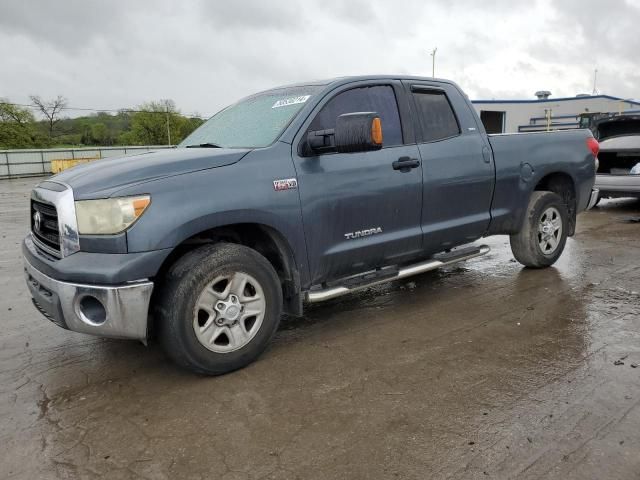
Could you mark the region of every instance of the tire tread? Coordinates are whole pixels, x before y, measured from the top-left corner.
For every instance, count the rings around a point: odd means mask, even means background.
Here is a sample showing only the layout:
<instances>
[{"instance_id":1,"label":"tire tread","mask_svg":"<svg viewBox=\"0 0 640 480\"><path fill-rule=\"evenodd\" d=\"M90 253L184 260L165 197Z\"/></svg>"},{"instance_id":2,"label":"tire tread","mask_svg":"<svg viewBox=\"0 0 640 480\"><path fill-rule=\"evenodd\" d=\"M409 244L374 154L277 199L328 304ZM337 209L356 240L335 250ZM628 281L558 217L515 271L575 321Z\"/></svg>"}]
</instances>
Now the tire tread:
<instances>
[{"instance_id":1,"label":"tire tread","mask_svg":"<svg viewBox=\"0 0 640 480\"><path fill-rule=\"evenodd\" d=\"M547 191L534 191L530 198L524 222L520 232L510 236L510 243L512 252L517 261L529 268L545 268L551 266L560 256L563 252L567 237L568 231L568 214L567 207L560 196L553 192ZM563 223L562 236L560 240L560 244L553 255L544 255L540 250L537 240L537 232L538 218L547 207L552 206L557 208L559 212Z\"/></svg>"},{"instance_id":2,"label":"tire tread","mask_svg":"<svg viewBox=\"0 0 640 480\"><path fill-rule=\"evenodd\" d=\"M158 330L160 343L167 354L175 363L194 372L209 375L220 375L243 367L255 360L265 349L278 328L282 306L282 291L278 275L269 261L255 250L242 245L230 243L219 243L200 247L187 253L176 261L165 274L157 299L156 312L158 316ZM224 354L212 352L190 337L188 331L193 320L190 308L192 298L197 298L202 286L216 271L232 267L243 268L253 275L265 278L270 285L262 285L267 297L267 310L261 329L249 344L236 351Z\"/></svg>"}]
</instances>

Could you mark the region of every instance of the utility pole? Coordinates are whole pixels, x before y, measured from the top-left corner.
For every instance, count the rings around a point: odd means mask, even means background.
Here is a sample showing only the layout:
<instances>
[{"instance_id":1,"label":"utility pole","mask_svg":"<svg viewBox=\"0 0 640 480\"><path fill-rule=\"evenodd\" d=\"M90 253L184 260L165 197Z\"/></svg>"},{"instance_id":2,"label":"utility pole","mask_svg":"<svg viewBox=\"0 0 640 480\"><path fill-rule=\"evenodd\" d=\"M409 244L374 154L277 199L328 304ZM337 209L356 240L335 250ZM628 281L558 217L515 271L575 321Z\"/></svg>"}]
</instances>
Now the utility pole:
<instances>
[{"instance_id":1,"label":"utility pole","mask_svg":"<svg viewBox=\"0 0 640 480\"><path fill-rule=\"evenodd\" d=\"M430 54L432 58L432 77L435 78L435 59L437 51L437 47L435 47L430 53Z\"/></svg>"},{"instance_id":2,"label":"utility pole","mask_svg":"<svg viewBox=\"0 0 640 480\"><path fill-rule=\"evenodd\" d=\"M592 95L597 95L598 92L597 87L597 75L598 71L596 68L594 71L593 90Z\"/></svg>"},{"instance_id":3,"label":"utility pole","mask_svg":"<svg viewBox=\"0 0 640 480\"><path fill-rule=\"evenodd\" d=\"M171 138L170 129L169 110L169 106L167 101L166 108L166 121L168 140L168 145L171 146Z\"/></svg>"}]
</instances>

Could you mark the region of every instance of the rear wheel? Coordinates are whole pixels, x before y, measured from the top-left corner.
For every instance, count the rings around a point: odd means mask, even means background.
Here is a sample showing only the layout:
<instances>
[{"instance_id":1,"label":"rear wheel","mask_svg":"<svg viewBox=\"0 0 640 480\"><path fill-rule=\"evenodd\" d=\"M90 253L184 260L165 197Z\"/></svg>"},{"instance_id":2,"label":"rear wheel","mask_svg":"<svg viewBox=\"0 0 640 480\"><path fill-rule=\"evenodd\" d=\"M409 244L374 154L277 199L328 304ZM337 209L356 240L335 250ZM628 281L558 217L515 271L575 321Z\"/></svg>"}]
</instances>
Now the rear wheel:
<instances>
[{"instance_id":1,"label":"rear wheel","mask_svg":"<svg viewBox=\"0 0 640 480\"><path fill-rule=\"evenodd\" d=\"M520 232L510 237L511 248L514 256L519 262L528 267L535 268L543 268L552 265L560 256L564 249L569 229L568 214L567 207L560 196L552 192L542 191L535 191L531 196L523 226Z\"/></svg>"},{"instance_id":2,"label":"rear wheel","mask_svg":"<svg viewBox=\"0 0 640 480\"><path fill-rule=\"evenodd\" d=\"M159 333L161 342L168 355L179 364L197 372L214 375L223 374L243 367L255 360L264 350L278 327L282 306L282 293L279 279L274 269L267 259L250 248L234 244L216 244L202 247L187 254L175 263L167 273L159 301Z\"/></svg>"}]
</instances>

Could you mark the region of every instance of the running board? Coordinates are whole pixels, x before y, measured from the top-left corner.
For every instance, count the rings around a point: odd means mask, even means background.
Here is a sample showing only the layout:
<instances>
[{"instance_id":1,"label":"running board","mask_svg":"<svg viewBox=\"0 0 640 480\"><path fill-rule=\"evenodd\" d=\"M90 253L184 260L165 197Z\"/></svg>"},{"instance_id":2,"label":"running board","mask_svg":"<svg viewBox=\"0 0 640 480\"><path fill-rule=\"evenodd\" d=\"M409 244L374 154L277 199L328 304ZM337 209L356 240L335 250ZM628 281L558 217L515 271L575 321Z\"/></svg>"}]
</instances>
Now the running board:
<instances>
[{"instance_id":1,"label":"running board","mask_svg":"<svg viewBox=\"0 0 640 480\"><path fill-rule=\"evenodd\" d=\"M491 250L487 245L481 245L483 246L463 248L457 251L439 254L426 261L400 268L393 276L386 275L382 278L352 286L339 286L306 292L305 299L308 303L315 303L324 301L362 290L375 285L404 278L436 269L440 267L456 263L487 254ZM352 278L349 283L353 282Z\"/></svg>"}]
</instances>

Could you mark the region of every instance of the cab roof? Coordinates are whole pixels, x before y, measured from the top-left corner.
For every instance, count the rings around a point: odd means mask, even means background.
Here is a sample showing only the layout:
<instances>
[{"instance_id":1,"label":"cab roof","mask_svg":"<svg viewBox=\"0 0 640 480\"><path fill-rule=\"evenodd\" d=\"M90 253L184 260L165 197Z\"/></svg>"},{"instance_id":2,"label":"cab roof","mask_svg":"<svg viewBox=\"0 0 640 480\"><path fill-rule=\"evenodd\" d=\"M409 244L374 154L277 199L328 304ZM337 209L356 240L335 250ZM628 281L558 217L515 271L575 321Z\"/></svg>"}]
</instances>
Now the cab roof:
<instances>
[{"instance_id":1,"label":"cab roof","mask_svg":"<svg viewBox=\"0 0 640 480\"><path fill-rule=\"evenodd\" d=\"M375 75L343 76L325 79L299 82L278 86L263 91L269 91L287 88L292 88L308 86L338 86L359 81L380 80L403 80L426 81L451 84L454 83L449 80L439 78L405 75L383 74L379 74Z\"/></svg>"}]
</instances>

